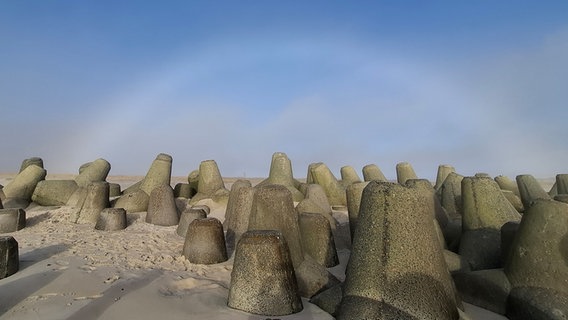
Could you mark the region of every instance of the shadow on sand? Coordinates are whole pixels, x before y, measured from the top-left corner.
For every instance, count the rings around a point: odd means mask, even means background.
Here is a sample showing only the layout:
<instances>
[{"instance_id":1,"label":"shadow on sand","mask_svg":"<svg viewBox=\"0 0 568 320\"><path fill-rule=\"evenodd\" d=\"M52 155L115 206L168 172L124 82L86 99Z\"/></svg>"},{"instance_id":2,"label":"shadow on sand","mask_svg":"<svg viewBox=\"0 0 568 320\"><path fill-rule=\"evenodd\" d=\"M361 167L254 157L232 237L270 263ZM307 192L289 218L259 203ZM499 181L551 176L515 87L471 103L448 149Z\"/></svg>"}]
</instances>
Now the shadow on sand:
<instances>
[{"instance_id":1,"label":"shadow on sand","mask_svg":"<svg viewBox=\"0 0 568 320\"><path fill-rule=\"evenodd\" d=\"M62 271L48 271L50 272L45 272L28 276L8 282L9 277L2 280L0 280L0 316L7 312L23 300L30 296L33 293L44 287L62 274Z\"/></svg>"},{"instance_id":2,"label":"shadow on sand","mask_svg":"<svg viewBox=\"0 0 568 320\"><path fill-rule=\"evenodd\" d=\"M102 293L102 297L96 299L83 307L66 319L68 320L84 320L97 319L113 304L124 295L144 287L163 275L163 271L157 270L152 270L152 271L139 278L116 282L109 288Z\"/></svg>"},{"instance_id":3,"label":"shadow on sand","mask_svg":"<svg viewBox=\"0 0 568 320\"><path fill-rule=\"evenodd\" d=\"M63 244L56 244L45 247L38 248L28 252L20 254L19 265L19 272L20 272L38 263L62 252L66 251L69 247L69 245Z\"/></svg>"}]
</instances>

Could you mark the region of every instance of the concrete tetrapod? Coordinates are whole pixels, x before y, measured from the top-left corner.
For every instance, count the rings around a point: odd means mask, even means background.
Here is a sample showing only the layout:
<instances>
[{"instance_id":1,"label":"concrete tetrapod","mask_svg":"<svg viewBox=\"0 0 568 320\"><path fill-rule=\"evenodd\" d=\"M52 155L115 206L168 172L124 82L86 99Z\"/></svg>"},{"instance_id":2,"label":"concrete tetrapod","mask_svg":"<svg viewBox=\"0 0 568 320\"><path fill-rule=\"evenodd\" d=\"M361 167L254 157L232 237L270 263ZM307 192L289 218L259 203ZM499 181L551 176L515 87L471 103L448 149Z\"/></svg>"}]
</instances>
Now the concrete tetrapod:
<instances>
[{"instance_id":1,"label":"concrete tetrapod","mask_svg":"<svg viewBox=\"0 0 568 320\"><path fill-rule=\"evenodd\" d=\"M252 188L252 184L249 180L243 179L238 179L232 184L229 195L225 212L225 219L223 223L224 228L226 229L231 219L232 219L233 213L239 205L237 202L238 198L237 197L237 191L241 188Z\"/></svg>"},{"instance_id":2,"label":"concrete tetrapod","mask_svg":"<svg viewBox=\"0 0 568 320\"><path fill-rule=\"evenodd\" d=\"M409 179L418 179L418 177L415 172L411 164L407 162L401 162L396 165L397 180L399 184L403 184Z\"/></svg>"},{"instance_id":3,"label":"concrete tetrapod","mask_svg":"<svg viewBox=\"0 0 568 320\"><path fill-rule=\"evenodd\" d=\"M464 301L502 315L506 314L506 309L507 299L511 289L510 283L502 269L488 269L469 272L458 272L453 274L454 282L460 293L461 297Z\"/></svg>"},{"instance_id":4,"label":"concrete tetrapod","mask_svg":"<svg viewBox=\"0 0 568 320\"><path fill-rule=\"evenodd\" d=\"M556 183L554 184L556 187L556 194L553 196L554 200L566 203L568 203L568 174L557 174L556 177Z\"/></svg>"},{"instance_id":5,"label":"concrete tetrapod","mask_svg":"<svg viewBox=\"0 0 568 320\"><path fill-rule=\"evenodd\" d=\"M124 230L127 226L127 221L126 210L122 208L104 208L100 213L97 221L95 225L95 230L111 231Z\"/></svg>"},{"instance_id":6,"label":"concrete tetrapod","mask_svg":"<svg viewBox=\"0 0 568 320\"><path fill-rule=\"evenodd\" d=\"M32 201L33 201L40 205L47 206L59 206L66 205L68 201L73 194L78 188L77 183L73 180L43 180L38 182L32 196Z\"/></svg>"},{"instance_id":7,"label":"concrete tetrapod","mask_svg":"<svg viewBox=\"0 0 568 320\"><path fill-rule=\"evenodd\" d=\"M347 203L349 222L350 234L352 240L358 223L358 218L360 210L360 206L363 190L367 186L368 182L362 182L360 183L356 183L351 185L346 189ZM375 181L380 181L379 179Z\"/></svg>"},{"instance_id":8,"label":"concrete tetrapod","mask_svg":"<svg viewBox=\"0 0 568 320\"><path fill-rule=\"evenodd\" d=\"M31 165L35 165L41 168L44 168L44 164L42 158L38 157L32 157L30 158L24 159L21 164L21 166L19 172L21 172Z\"/></svg>"},{"instance_id":9,"label":"concrete tetrapod","mask_svg":"<svg viewBox=\"0 0 568 320\"><path fill-rule=\"evenodd\" d=\"M568 204L550 200L537 200L524 214L512 244L511 251L506 262L504 270L512 285L507 313L512 319L520 319L532 316L536 319L562 319L568 316ZM540 317L533 316L538 313L548 315ZM548 300L548 303L536 304ZM550 304L554 300L557 304Z\"/></svg>"},{"instance_id":10,"label":"concrete tetrapod","mask_svg":"<svg viewBox=\"0 0 568 320\"><path fill-rule=\"evenodd\" d=\"M461 183L464 177L454 172L448 174L441 186L437 191L442 206L446 211L451 218L461 217L462 213L462 198Z\"/></svg>"},{"instance_id":11,"label":"concrete tetrapod","mask_svg":"<svg viewBox=\"0 0 568 320\"><path fill-rule=\"evenodd\" d=\"M173 194L173 190L170 185L160 185L151 192L149 199L146 218L146 222L157 225L164 226L171 226L179 224L179 217L175 200Z\"/></svg>"},{"instance_id":12,"label":"concrete tetrapod","mask_svg":"<svg viewBox=\"0 0 568 320\"><path fill-rule=\"evenodd\" d=\"M179 223L175 232L180 236L185 238L187 234L188 226L189 228L190 223L197 219L203 219L207 217L208 211L203 208L206 206L198 205L187 208L182 212Z\"/></svg>"},{"instance_id":13,"label":"concrete tetrapod","mask_svg":"<svg viewBox=\"0 0 568 320\"><path fill-rule=\"evenodd\" d=\"M435 218L444 232L449 222L449 218L445 210L441 205L439 200L435 194L435 190L429 181L425 179L409 179L404 183L408 187L413 188L420 192L424 193L425 198L430 202L431 202L428 207L434 209L431 213L432 218Z\"/></svg>"},{"instance_id":14,"label":"concrete tetrapod","mask_svg":"<svg viewBox=\"0 0 568 320\"><path fill-rule=\"evenodd\" d=\"M550 200L551 198L549 194L545 191L537 180L531 175L526 174L524 175L518 175L516 178L521 200L526 211L530 207L533 202L539 199Z\"/></svg>"},{"instance_id":15,"label":"concrete tetrapod","mask_svg":"<svg viewBox=\"0 0 568 320\"><path fill-rule=\"evenodd\" d=\"M19 173L2 189L6 198L3 205L7 208L16 207L20 207L25 208L32 199L32 196L37 185L40 181L44 180L47 174L46 170L36 165L32 164L32 165L27 166ZM10 205L11 202L16 205Z\"/></svg>"},{"instance_id":16,"label":"concrete tetrapod","mask_svg":"<svg viewBox=\"0 0 568 320\"><path fill-rule=\"evenodd\" d=\"M438 166L438 168L437 175L434 187L435 190L438 190L441 186L449 174L453 172L454 173L456 172L454 167L450 165L444 164L442 164Z\"/></svg>"},{"instance_id":17,"label":"concrete tetrapod","mask_svg":"<svg viewBox=\"0 0 568 320\"><path fill-rule=\"evenodd\" d=\"M297 204L296 208L297 212L301 213L302 212L316 213L320 214L327 219L330 225L331 229L335 232L337 228L337 222L333 216L331 210L331 206L329 210L324 209L311 199L306 198Z\"/></svg>"},{"instance_id":18,"label":"concrete tetrapod","mask_svg":"<svg viewBox=\"0 0 568 320\"><path fill-rule=\"evenodd\" d=\"M557 194L559 195L563 195L568 194L568 174L557 174L556 176Z\"/></svg>"},{"instance_id":19,"label":"concrete tetrapod","mask_svg":"<svg viewBox=\"0 0 568 320\"><path fill-rule=\"evenodd\" d=\"M18 242L11 236L0 236L0 279L3 279L15 273L19 270L19 259Z\"/></svg>"},{"instance_id":20,"label":"concrete tetrapod","mask_svg":"<svg viewBox=\"0 0 568 320\"><path fill-rule=\"evenodd\" d=\"M173 158L169 154L161 153L156 156L144 178L139 186L139 188L149 195L157 187L164 185L170 185L171 181L171 174Z\"/></svg>"},{"instance_id":21,"label":"concrete tetrapod","mask_svg":"<svg viewBox=\"0 0 568 320\"><path fill-rule=\"evenodd\" d=\"M358 225L353 242L353 248L347 269L343 297L337 319L459 319L459 314L456 293L433 225L434 221L428 213L428 202L421 193L396 183L371 181L363 191Z\"/></svg>"},{"instance_id":22,"label":"concrete tetrapod","mask_svg":"<svg viewBox=\"0 0 568 320\"><path fill-rule=\"evenodd\" d=\"M109 197L118 197L122 195L121 186L120 184L116 183L109 183Z\"/></svg>"},{"instance_id":23,"label":"concrete tetrapod","mask_svg":"<svg viewBox=\"0 0 568 320\"><path fill-rule=\"evenodd\" d=\"M507 190L513 192L516 196L520 197L519 189L516 181L514 181L507 177L508 176L499 175L494 178L494 179L502 190Z\"/></svg>"},{"instance_id":24,"label":"concrete tetrapod","mask_svg":"<svg viewBox=\"0 0 568 320\"><path fill-rule=\"evenodd\" d=\"M225 216L226 228L226 238L228 249L231 254L234 252L235 247L243 233L244 233L248 230L249 222L249 218L251 213L254 195L256 189L251 186L249 181L248 185L244 184L238 187L233 186L230 194Z\"/></svg>"},{"instance_id":25,"label":"concrete tetrapod","mask_svg":"<svg viewBox=\"0 0 568 320\"><path fill-rule=\"evenodd\" d=\"M243 234L237 245L234 264L231 274L231 279L228 300L228 307L250 313L268 316L281 316L300 312L303 308L302 302L298 293L298 287L294 270L286 241L280 232L273 230L253 230Z\"/></svg>"},{"instance_id":26,"label":"concrete tetrapod","mask_svg":"<svg viewBox=\"0 0 568 320\"><path fill-rule=\"evenodd\" d=\"M322 187L326 194L329 201L332 206L346 206L346 200L345 189L339 182L335 177L330 170L325 164L321 163L310 165L311 169L310 171L313 181L307 183L314 183L318 184Z\"/></svg>"},{"instance_id":27,"label":"concrete tetrapod","mask_svg":"<svg viewBox=\"0 0 568 320\"><path fill-rule=\"evenodd\" d=\"M352 166L344 166L340 168L341 182L345 188L350 185L354 183L360 182L362 181L355 170Z\"/></svg>"},{"instance_id":28,"label":"concrete tetrapod","mask_svg":"<svg viewBox=\"0 0 568 320\"><path fill-rule=\"evenodd\" d=\"M298 214L294 207L291 193L285 186L279 185L266 185L256 189L253 198L253 202L248 225L248 230L276 230L281 232L287 243L289 248L290 254L297 278L299 294L305 297L310 297L319 291L334 284L337 280L324 267L320 265L312 258L308 259L304 256L301 239Z\"/></svg>"},{"instance_id":29,"label":"concrete tetrapod","mask_svg":"<svg viewBox=\"0 0 568 320\"><path fill-rule=\"evenodd\" d=\"M387 180L383 173L377 165L373 164L368 164L363 167L362 170L364 181L371 181L375 180L382 181L387 181Z\"/></svg>"},{"instance_id":30,"label":"concrete tetrapod","mask_svg":"<svg viewBox=\"0 0 568 320\"><path fill-rule=\"evenodd\" d=\"M486 269L498 268L502 266L501 259L501 244L500 229L505 223L513 221L520 221L521 216L506 198L501 191L498 185L493 179L486 177L467 177L462 180L463 219L462 224L463 232L460 244L459 253L469 265L472 271Z\"/></svg>"},{"instance_id":31,"label":"concrete tetrapod","mask_svg":"<svg viewBox=\"0 0 568 320\"><path fill-rule=\"evenodd\" d=\"M192 189L189 183L177 183L174 188L174 195L176 198L180 197L188 199L192 197L194 194L192 193Z\"/></svg>"},{"instance_id":32,"label":"concrete tetrapod","mask_svg":"<svg viewBox=\"0 0 568 320\"><path fill-rule=\"evenodd\" d=\"M258 188L254 191L252 206L248 224L248 230L276 230L282 233L286 240L294 267L297 267L304 260L304 254L302 249L300 231L298 219L298 214L294 208L292 196L290 192L285 186L279 185L266 185Z\"/></svg>"},{"instance_id":33,"label":"concrete tetrapod","mask_svg":"<svg viewBox=\"0 0 568 320\"><path fill-rule=\"evenodd\" d=\"M149 195L141 189L136 189L124 194L113 202L112 207L117 208L124 208L128 213L148 211Z\"/></svg>"},{"instance_id":34,"label":"concrete tetrapod","mask_svg":"<svg viewBox=\"0 0 568 320\"><path fill-rule=\"evenodd\" d=\"M194 219L189 225L184 244L183 250L183 254L191 263L200 264L214 264L223 262L227 260L227 254L222 224L217 218L204 218L202 219Z\"/></svg>"},{"instance_id":35,"label":"concrete tetrapod","mask_svg":"<svg viewBox=\"0 0 568 320\"><path fill-rule=\"evenodd\" d=\"M12 208L8 209L0 209L0 233L8 233L17 231L25 228L26 224L26 213L23 209L19 208Z\"/></svg>"},{"instance_id":36,"label":"concrete tetrapod","mask_svg":"<svg viewBox=\"0 0 568 320\"><path fill-rule=\"evenodd\" d=\"M324 163L320 162L316 162L318 163L311 163L308 165L306 179L306 183L309 184L314 184L316 183L315 178L312 172L312 171L315 167L320 165Z\"/></svg>"},{"instance_id":37,"label":"concrete tetrapod","mask_svg":"<svg viewBox=\"0 0 568 320\"><path fill-rule=\"evenodd\" d=\"M337 222L333 216L332 208L325 193L325 192L321 186L317 184L305 184L305 197L296 207L297 212L304 212L319 213L328 219L331 228L334 233L337 227Z\"/></svg>"},{"instance_id":38,"label":"concrete tetrapod","mask_svg":"<svg viewBox=\"0 0 568 320\"><path fill-rule=\"evenodd\" d=\"M501 191L505 197L513 206L516 210L520 213L524 212L524 207L522 202L520 198L511 191L501 189Z\"/></svg>"},{"instance_id":39,"label":"concrete tetrapod","mask_svg":"<svg viewBox=\"0 0 568 320\"><path fill-rule=\"evenodd\" d=\"M473 230L487 228L499 230L502 225L510 221L520 221L521 216L504 196L496 182L490 178L484 177L467 177L462 180L463 223L464 230Z\"/></svg>"},{"instance_id":40,"label":"concrete tetrapod","mask_svg":"<svg viewBox=\"0 0 568 320\"><path fill-rule=\"evenodd\" d=\"M97 182L93 182L88 185L87 190L86 196L76 221L78 223L86 223L94 225L97 223L99 216L100 212L104 209L110 207L109 198L109 184L104 181L99 181Z\"/></svg>"},{"instance_id":41,"label":"concrete tetrapod","mask_svg":"<svg viewBox=\"0 0 568 320\"><path fill-rule=\"evenodd\" d=\"M298 190L299 182L293 178L292 164L290 160L285 153L281 152L277 152L272 155L272 157L269 174L268 178L260 182L257 186L261 186L271 184L277 184L286 186L292 194L293 198L295 202L299 202L304 199L304 195Z\"/></svg>"},{"instance_id":42,"label":"concrete tetrapod","mask_svg":"<svg viewBox=\"0 0 568 320\"><path fill-rule=\"evenodd\" d=\"M104 159L101 158L86 164L82 166L79 175L75 177L75 181L79 187L86 187L90 184L94 182L98 182L105 181L111 168L110 163Z\"/></svg>"},{"instance_id":43,"label":"concrete tetrapod","mask_svg":"<svg viewBox=\"0 0 568 320\"><path fill-rule=\"evenodd\" d=\"M199 170L193 170L188 174L188 178L187 178L190 189L192 194L192 198L198 192L199 174Z\"/></svg>"},{"instance_id":44,"label":"concrete tetrapod","mask_svg":"<svg viewBox=\"0 0 568 320\"><path fill-rule=\"evenodd\" d=\"M332 208L328 198L324 190L321 185L317 184L305 184L305 198L308 199L321 208L323 212L331 216L332 214Z\"/></svg>"},{"instance_id":45,"label":"concrete tetrapod","mask_svg":"<svg viewBox=\"0 0 568 320\"><path fill-rule=\"evenodd\" d=\"M205 160L200 163L199 170L199 176L197 193L191 199L189 203L191 205L195 204L201 200L206 199L211 199L215 202L226 204L228 200L229 192L225 187L222 177L217 164L214 160Z\"/></svg>"},{"instance_id":46,"label":"concrete tetrapod","mask_svg":"<svg viewBox=\"0 0 568 320\"><path fill-rule=\"evenodd\" d=\"M314 213L301 212L299 216L299 223L302 240L302 245L304 252L312 257L317 262L321 265L327 268L333 267L339 264L335 243L328 220L322 214Z\"/></svg>"}]
</instances>

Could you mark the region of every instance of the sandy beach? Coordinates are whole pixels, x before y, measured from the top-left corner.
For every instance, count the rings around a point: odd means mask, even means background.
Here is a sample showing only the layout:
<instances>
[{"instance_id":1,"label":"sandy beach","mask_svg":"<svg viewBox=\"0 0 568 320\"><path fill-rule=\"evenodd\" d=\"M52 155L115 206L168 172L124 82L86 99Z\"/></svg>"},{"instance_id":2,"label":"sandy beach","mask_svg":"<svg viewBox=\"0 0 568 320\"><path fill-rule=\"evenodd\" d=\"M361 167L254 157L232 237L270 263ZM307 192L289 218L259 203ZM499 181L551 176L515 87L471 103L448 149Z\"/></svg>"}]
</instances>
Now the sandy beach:
<instances>
[{"instance_id":1,"label":"sandy beach","mask_svg":"<svg viewBox=\"0 0 568 320\"><path fill-rule=\"evenodd\" d=\"M20 270L15 274L0 281L0 319L117 319L121 318L156 319L269 319L269 317L249 314L227 307L227 301L233 258L223 263L211 265L192 264L181 255L184 239L175 233L176 227L163 227L145 223L145 212L128 213L128 226L125 230L112 232L98 231L89 226L70 222L70 216L75 210L71 207L43 207L32 204L26 211L27 221L26 228L9 234L19 242ZM349 228L344 228L348 222L347 211L334 211L334 216L344 231L336 234L336 243L341 265L328 269L339 279L344 281L346 264L349 258ZM333 317L303 298L303 311L292 315L276 317L280 319L333 319ZM506 318L465 303L467 315L472 319L502 319ZM138 181L142 177L109 176L107 181L119 183L124 188ZM209 202L212 211L209 216L224 220L225 207ZM0 184L7 184L13 175L5 174L0 176ZM55 175L47 179L61 179L74 177L72 175ZM173 177L172 184L186 180L186 177ZM235 179L226 178L225 182L228 188ZM251 179L256 184L261 179Z\"/></svg>"}]
</instances>

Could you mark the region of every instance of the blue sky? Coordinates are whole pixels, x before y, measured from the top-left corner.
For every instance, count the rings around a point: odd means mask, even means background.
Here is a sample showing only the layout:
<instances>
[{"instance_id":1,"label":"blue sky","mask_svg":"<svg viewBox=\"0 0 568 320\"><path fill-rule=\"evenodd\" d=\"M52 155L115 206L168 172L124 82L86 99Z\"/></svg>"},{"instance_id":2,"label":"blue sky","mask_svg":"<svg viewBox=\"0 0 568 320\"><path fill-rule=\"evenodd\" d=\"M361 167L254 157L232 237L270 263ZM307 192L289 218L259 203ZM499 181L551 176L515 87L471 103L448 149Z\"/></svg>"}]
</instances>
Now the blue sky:
<instances>
[{"instance_id":1,"label":"blue sky","mask_svg":"<svg viewBox=\"0 0 568 320\"><path fill-rule=\"evenodd\" d=\"M223 176L267 176L272 152L286 152L292 161L295 177L305 177L308 163L325 162L338 177L340 166L350 165L359 171L364 165L375 162L390 179L395 177L395 163L409 161L421 177L434 179L438 164L452 164L464 176L479 172L510 175L530 173L543 178L568 171L568 107L568 2L564 1L84 1L4 1L0 3L0 115L1 139L0 172L15 172L24 158L41 156L49 173L75 173L81 164L102 157L112 164L111 174L144 174L158 152L173 155L173 174L182 176L197 168L202 160L216 159Z\"/></svg>"}]
</instances>

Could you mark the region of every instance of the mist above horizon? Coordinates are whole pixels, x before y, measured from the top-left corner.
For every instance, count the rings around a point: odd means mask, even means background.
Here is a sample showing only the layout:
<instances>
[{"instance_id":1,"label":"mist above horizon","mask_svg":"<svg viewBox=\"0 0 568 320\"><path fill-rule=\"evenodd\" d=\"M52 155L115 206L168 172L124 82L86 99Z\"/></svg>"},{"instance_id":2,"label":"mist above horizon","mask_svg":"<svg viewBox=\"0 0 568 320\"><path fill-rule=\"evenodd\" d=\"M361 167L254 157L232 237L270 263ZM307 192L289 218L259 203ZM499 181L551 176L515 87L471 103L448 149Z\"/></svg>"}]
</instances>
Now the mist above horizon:
<instances>
[{"instance_id":1,"label":"mist above horizon","mask_svg":"<svg viewBox=\"0 0 568 320\"><path fill-rule=\"evenodd\" d=\"M273 152L285 152L292 162L295 177L304 177L309 163L324 162L337 176L341 166L352 165L359 173L364 164L377 164L388 178L395 178L395 164L409 161L420 177L433 179L439 164L452 164L460 174L471 175L482 172L512 176L528 173L543 178L567 172L568 148L565 126L568 76L568 2L544 3L521 1L510 4L489 2L457 3L450 1L392 3L380 1L353 4L318 1L187 3L179 0L170 3L97 1L92 3L63 2L5 2L0 4L0 100L2 133L0 172L16 172L23 159L35 156L43 158L46 169L53 173L75 173L82 164L102 157L112 164L111 175L144 175L158 152L173 156L173 175L182 176L197 168L202 160L215 159L223 176L267 177Z\"/></svg>"}]
</instances>

